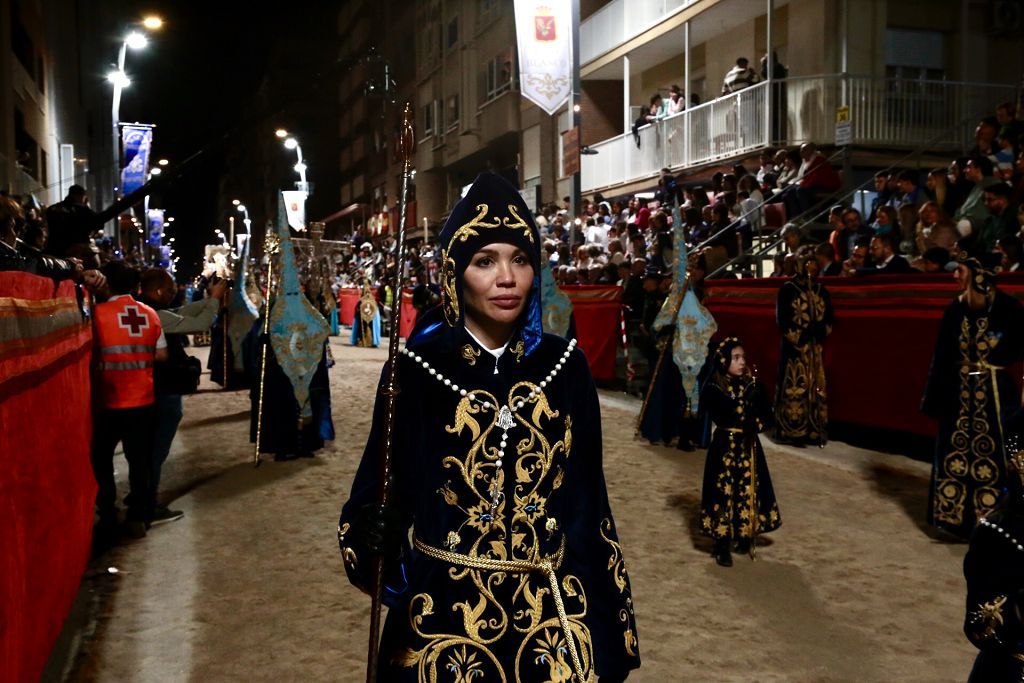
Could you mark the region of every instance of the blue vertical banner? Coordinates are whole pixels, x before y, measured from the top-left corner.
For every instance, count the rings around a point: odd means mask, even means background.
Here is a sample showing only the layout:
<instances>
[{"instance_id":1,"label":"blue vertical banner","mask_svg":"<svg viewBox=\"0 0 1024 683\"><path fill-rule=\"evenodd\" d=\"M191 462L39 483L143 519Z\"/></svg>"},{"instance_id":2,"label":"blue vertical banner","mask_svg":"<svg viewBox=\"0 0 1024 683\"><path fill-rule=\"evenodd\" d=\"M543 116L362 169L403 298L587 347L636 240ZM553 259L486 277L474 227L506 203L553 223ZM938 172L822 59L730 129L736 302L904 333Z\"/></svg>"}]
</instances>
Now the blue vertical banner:
<instances>
[{"instance_id":1,"label":"blue vertical banner","mask_svg":"<svg viewBox=\"0 0 1024 683\"><path fill-rule=\"evenodd\" d=\"M148 173L153 134L153 126L146 124L122 124L121 128L122 142L122 158L121 189L122 195L127 195L141 187L146 181L146 177Z\"/></svg>"},{"instance_id":2,"label":"blue vertical banner","mask_svg":"<svg viewBox=\"0 0 1024 683\"><path fill-rule=\"evenodd\" d=\"M148 220L148 231L147 242L154 248L161 246L164 231L165 217L165 209L150 209L147 216Z\"/></svg>"}]
</instances>

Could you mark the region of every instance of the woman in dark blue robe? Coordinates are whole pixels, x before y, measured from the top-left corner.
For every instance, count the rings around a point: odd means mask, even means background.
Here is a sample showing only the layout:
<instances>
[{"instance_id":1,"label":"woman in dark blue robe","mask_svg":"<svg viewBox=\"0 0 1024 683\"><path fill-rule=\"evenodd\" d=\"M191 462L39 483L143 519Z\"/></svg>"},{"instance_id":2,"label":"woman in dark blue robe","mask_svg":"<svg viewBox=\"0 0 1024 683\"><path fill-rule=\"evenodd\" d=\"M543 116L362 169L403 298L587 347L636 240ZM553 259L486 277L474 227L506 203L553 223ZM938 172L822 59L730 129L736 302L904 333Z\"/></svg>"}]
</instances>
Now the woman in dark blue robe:
<instances>
[{"instance_id":1,"label":"woman in dark blue robe","mask_svg":"<svg viewBox=\"0 0 1024 683\"><path fill-rule=\"evenodd\" d=\"M378 400L364 456L339 521L338 538L347 573L354 584L370 592L376 555L385 557L384 602L389 605L379 656L379 680L402 683L481 681L534 683L577 680L622 681L640 663L630 587L608 500L603 473L600 406L587 361L574 342L541 331L539 233L518 191L498 176L483 173L453 210L441 235L442 306L423 315L399 359L390 505L378 505L380 443L385 419L385 400ZM492 316L493 286L483 299L476 288L481 269L498 271L499 304L511 317ZM410 526L415 540L411 549L407 543Z\"/></svg>"},{"instance_id":2,"label":"woman in dark blue robe","mask_svg":"<svg viewBox=\"0 0 1024 683\"><path fill-rule=\"evenodd\" d=\"M922 406L924 412L939 422L930 488L928 520L932 525L963 539L968 538L977 521L995 507L1006 484L1004 423L1020 406L1020 390L1008 370L1024 353L1024 308L1019 301L995 288L992 275L976 258L961 257L955 276L962 292L946 309L941 322Z\"/></svg>"},{"instance_id":3,"label":"woman in dark blue robe","mask_svg":"<svg viewBox=\"0 0 1024 683\"><path fill-rule=\"evenodd\" d=\"M770 532L782 524L764 453L758 437L770 417L770 407L764 390L758 381L747 372L742 345L736 337L729 337L719 342L708 358L710 368L700 394L701 412L709 417L715 426L705 464L701 504L701 532L715 540L713 555L719 565L732 566L731 551L734 547L740 553L752 552L757 535Z\"/></svg>"}]
</instances>

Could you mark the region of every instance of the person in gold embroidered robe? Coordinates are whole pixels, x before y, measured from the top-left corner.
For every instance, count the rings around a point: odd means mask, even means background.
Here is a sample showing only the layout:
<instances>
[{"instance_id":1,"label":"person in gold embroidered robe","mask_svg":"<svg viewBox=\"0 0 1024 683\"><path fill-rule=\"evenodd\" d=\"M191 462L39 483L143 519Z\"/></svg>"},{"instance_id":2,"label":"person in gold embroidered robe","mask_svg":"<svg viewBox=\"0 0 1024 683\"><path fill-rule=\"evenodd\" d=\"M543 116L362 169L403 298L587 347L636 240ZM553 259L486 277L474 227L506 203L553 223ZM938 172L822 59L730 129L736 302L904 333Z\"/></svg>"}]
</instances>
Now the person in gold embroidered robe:
<instances>
[{"instance_id":1,"label":"person in gold embroidered robe","mask_svg":"<svg viewBox=\"0 0 1024 683\"><path fill-rule=\"evenodd\" d=\"M770 410L763 387L747 370L745 355L741 342L736 337L727 337L718 343L708 357L704 383L700 396L701 413L716 425L705 461L701 502L701 532L715 540L713 555L720 566L732 566L732 548L741 553L751 552L758 534L770 532L780 526L781 519L766 460L758 435L769 417Z\"/></svg>"},{"instance_id":2,"label":"person in gold embroidered robe","mask_svg":"<svg viewBox=\"0 0 1024 683\"><path fill-rule=\"evenodd\" d=\"M775 407L775 437L778 441L799 446L809 444L823 446L827 440L827 396L823 345L834 321L834 316L829 293L817 280L819 266L811 249L803 248L797 254L797 274L780 287L777 302L777 320L781 336L780 364Z\"/></svg>"},{"instance_id":3,"label":"person in gold embroidered robe","mask_svg":"<svg viewBox=\"0 0 1024 683\"><path fill-rule=\"evenodd\" d=\"M961 293L946 309L941 322L921 409L939 422L930 488L928 519L930 524L966 540L978 520L994 508L1006 484L1004 421L1020 407L1020 392L1008 369L1024 355L1024 305L995 287L992 273L975 258L960 256L955 275Z\"/></svg>"},{"instance_id":4,"label":"person in gold embroidered robe","mask_svg":"<svg viewBox=\"0 0 1024 683\"><path fill-rule=\"evenodd\" d=\"M359 588L372 589L375 552L385 557L384 602L389 605L379 656L379 680L409 683L623 681L640 663L630 587L603 477L600 407L587 362L575 343L541 331L539 232L516 189L496 175L482 174L454 209L441 235L442 305L421 316L399 361L391 502L386 508L377 504L378 464L385 401L378 400L367 448L339 521L338 538L348 577Z\"/></svg>"}]
</instances>

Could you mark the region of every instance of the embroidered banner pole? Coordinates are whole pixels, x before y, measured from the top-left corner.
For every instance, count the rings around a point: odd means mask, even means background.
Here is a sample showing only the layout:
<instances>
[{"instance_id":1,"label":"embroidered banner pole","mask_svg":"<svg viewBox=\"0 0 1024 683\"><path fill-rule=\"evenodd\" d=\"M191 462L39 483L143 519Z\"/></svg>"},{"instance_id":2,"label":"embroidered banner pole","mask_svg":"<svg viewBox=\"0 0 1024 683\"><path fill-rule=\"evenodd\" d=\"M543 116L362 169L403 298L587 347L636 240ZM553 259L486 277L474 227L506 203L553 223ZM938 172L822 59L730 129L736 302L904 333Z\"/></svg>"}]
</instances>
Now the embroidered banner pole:
<instances>
[{"instance_id":1,"label":"embroidered banner pole","mask_svg":"<svg viewBox=\"0 0 1024 683\"><path fill-rule=\"evenodd\" d=\"M572 84L571 69L572 64L570 3L563 0L515 0L514 7L520 70L520 88L522 95L551 116L569 99Z\"/></svg>"}]
</instances>

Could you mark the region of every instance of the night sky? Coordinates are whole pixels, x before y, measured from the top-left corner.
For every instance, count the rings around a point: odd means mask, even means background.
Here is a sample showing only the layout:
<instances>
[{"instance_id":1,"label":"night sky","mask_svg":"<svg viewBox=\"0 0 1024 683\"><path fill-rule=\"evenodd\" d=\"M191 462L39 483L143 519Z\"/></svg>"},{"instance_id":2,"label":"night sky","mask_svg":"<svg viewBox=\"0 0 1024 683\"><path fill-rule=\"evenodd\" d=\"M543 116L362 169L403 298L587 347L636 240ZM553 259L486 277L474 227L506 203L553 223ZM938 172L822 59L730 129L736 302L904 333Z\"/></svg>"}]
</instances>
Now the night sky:
<instances>
[{"instance_id":1,"label":"night sky","mask_svg":"<svg viewBox=\"0 0 1024 683\"><path fill-rule=\"evenodd\" d=\"M203 244L214 241L213 227L227 228L217 210L218 181L223 173L232 171L224 167L225 136L245 135L251 125L271 126L272 112L255 111L253 99L264 77L274 41L303 34L308 19L290 16L282 10L261 13L259 4L234 0L198 1L117 2L112 0L108 4L126 22L154 12L166 22L144 51L130 51L125 65L133 84L124 91L120 119L124 122L136 121L156 124L152 159L169 158L173 175L174 166L201 151L199 158L181 169L181 175L153 195L154 203L176 219L166 232L175 237L179 264L179 279L195 275ZM109 51L116 56L117 45L110 45Z\"/></svg>"}]
</instances>

